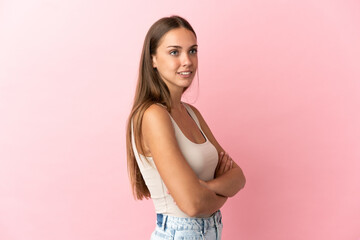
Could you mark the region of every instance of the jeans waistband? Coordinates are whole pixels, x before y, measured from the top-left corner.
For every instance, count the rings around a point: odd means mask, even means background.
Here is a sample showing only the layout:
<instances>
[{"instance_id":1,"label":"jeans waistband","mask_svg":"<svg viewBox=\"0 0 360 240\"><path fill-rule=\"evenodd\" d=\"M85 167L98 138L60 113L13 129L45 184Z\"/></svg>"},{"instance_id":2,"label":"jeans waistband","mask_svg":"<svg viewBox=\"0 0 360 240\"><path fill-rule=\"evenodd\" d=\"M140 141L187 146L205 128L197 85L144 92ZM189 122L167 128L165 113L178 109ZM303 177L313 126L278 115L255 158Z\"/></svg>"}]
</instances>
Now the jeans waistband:
<instances>
[{"instance_id":1,"label":"jeans waistband","mask_svg":"<svg viewBox=\"0 0 360 240\"><path fill-rule=\"evenodd\" d=\"M218 225L221 224L222 216L220 210L219 210L209 217L205 218L191 218L177 217L159 213L157 215L157 226L164 229L168 229L169 228L175 230L198 230L203 231Z\"/></svg>"}]
</instances>

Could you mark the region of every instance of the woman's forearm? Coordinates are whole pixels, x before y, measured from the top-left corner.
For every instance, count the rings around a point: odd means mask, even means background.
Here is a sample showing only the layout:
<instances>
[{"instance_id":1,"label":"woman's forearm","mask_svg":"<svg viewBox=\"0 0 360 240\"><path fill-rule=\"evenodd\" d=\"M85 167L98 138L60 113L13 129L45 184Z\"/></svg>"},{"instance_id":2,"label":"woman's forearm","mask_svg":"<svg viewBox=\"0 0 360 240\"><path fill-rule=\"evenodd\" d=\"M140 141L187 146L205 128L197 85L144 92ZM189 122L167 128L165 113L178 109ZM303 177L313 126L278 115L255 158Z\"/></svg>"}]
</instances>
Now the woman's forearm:
<instances>
[{"instance_id":1,"label":"woman's forearm","mask_svg":"<svg viewBox=\"0 0 360 240\"><path fill-rule=\"evenodd\" d=\"M220 209L225 203L227 199L227 197L225 196L221 196L217 195L217 193L206 187L206 189L204 186L204 191L201 198L198 202L197 207L196 217L206 217L210 215Z\"/></svg>"},{"instance_id":2,"label":"woman's forearm","mask_svg":"<svg viewBox=\"0 0 360 240\"><path fill-rule=\"evenodd\" d=\"M232 197L244 187L246 180L241 168L233 168L228 171L222 175L207 182L207 186L209 189L222 196L228 197Z\"/></svg>"},{"instance_id":3,"label":"woman's forearm","mask_svg":"<svg viewBox=\"0 0 360 240\"><path fill-rule=\"evenodd\" d=\"M219 195L208 187L207 183L199 179L200 185L194 184L195 191L189 195L185 199L176 201L174 198L174 200L180 209L185 213L191 217L207 217L209 216L221 208L225 203L228 197ZM172 194L169 191L168 194Z\"/></svg>"}]
</instances>

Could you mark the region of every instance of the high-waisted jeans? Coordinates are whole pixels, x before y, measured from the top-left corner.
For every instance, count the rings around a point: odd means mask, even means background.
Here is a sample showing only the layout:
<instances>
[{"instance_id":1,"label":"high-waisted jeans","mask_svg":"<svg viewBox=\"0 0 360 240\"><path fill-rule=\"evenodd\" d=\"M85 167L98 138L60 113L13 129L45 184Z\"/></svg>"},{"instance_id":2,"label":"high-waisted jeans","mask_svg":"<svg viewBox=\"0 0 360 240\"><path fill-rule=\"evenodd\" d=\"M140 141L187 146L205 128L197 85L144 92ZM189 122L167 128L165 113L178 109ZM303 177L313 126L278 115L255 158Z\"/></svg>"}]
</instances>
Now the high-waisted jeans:
<instances>
[{"instance_id":1,"label":"high-waisted jeans","mask_svg":"<svg viewBox=\"0 0 360 240\"><path fill-rule=\"evenodd\" d=\"M155 231L151 234L151 240L191 240L200 240L204 239L209 240L220 240L223 226L222 221L222 217L220 209L211 216L207 218L188 218L178 217L161 214L157 214L157 223Z\"/></svg>"}]
</instances>

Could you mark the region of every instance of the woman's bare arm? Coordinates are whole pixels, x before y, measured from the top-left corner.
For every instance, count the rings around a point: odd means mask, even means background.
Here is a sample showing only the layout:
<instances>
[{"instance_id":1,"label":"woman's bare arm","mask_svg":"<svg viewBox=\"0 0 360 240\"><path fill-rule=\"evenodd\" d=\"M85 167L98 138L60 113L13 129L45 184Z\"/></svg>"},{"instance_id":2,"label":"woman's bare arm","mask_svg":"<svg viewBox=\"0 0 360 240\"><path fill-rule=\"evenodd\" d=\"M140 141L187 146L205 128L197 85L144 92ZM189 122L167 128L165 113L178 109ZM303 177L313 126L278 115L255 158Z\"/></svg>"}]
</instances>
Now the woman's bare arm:
<instances>
[{"instance_id":1,"label":"woman's bare arm","mask_svg":"<svg viewBox=\"0 0 360 240\"><path fill-rule=\"evenodd\" d=\"M223 174L207 182L206 183L207 187L211 190L222 196L231 197L235 195L238 192L245 186L246 180L241 168L233 161L231 168ZM214 145L217 150L219 154L219 159L221 158L220 154L221 152L225 153L224 149L220 145L212 133L209 127L200 113L196 108L190 105L197 117L200 123L202 129L208 138L210 142Z\"/></svg>"},{"instance_id":2,"label":"woman's bare arm","mask_svg":"<svg viewBox=\"0 0 360 240\"><path fill-rule=\"evenodd\" d=\"M214 179L207 182L206 183L207 187L211 190L215 192L220 195L228 197L232 197L244 187L246 181L243 173L240 167L234 162L232 168L220 176L215 178Z\"/></svg>"},{"instance_id":3,"label":"woman's bare arm","mask_svg":"<svg viewBox=\"0 0 360 240\"><path fill-rule=\"evenodd\" d=\"M161 106L153 104L144 113L142 125L142 132L144 143L149 149L153 158L158 171L166 186L179 208L188 215L194 217L208 216L221 208L228 198L217 194L201 184L195 173L189 165L182 154L177 142L173 126L168 112Z\"/></svg>"}]
</instances>

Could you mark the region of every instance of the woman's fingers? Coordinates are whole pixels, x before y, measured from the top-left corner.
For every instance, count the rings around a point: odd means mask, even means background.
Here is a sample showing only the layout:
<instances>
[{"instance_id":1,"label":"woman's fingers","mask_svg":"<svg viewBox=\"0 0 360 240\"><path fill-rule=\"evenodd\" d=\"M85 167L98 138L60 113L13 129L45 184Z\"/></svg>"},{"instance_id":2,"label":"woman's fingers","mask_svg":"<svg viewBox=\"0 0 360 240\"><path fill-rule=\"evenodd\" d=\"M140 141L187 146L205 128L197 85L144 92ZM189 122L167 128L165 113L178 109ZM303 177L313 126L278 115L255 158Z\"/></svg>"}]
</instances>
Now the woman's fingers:
<instances>
[{"instance_id":1,"label":"woman's fingers","mask_svg":"<svg viewBox=\"0 0 360 240\"><path fill-rule=\"evenodd\" d=\"M222 151L219 155L219 160L217 165L215 171L218 171L222 162L223 157L223 153Z\"/></svg>"},{"instance_id":2,"label":"woman's fingers","mask_svg":"<svg viewBox=\"0 0 360 240\"><path fill-rule=\"evenodd\" d=\"M215 170L215 178L221 175L219 171L220 167L222 163L223 156L223 152L222 151L219 155L219 158L218 163Z\"/></svg>"},{"instance_id":3,"label":"woman's fingers","mask_svg":"<svg viewBox=\"0 0 360 240\"><path fill-rule=\"evenodd\" d=\"M224 164L226 164L226 159L224 159L224 153L221 157L220 163L219 164L218 173L221 175L224 169Z\"/></svg>"},{"instance_id":4,"label":"woman's fingers","mask_svg":"<svg viewBox=\"0 0 360 240\"><path fill-rule=\"evenodd\" d=\"M219 156L219 159L218 164L215 171L218 172L219 172L221 167L223 163L223 157L224 153L222 151Z\"/></svg>"},{"instance_id":5,"label":"woman's fingers","mask_svg":"<svg viewBox=\"0 0 360 240\"><path fill-rule=\"evenodd\" d=\"M233 162L231 158L228 153L220 152L219 162L215 170L215 177L221 176L223 174L228 171L232 168Z\"/></svg>"},{"instance_id":6,"label":"woman's fingers","mask_svg":"<svg viewBox=\"0 0 360 240\"><path fill-rule=\"evenodd\" d=\"M227 153L224 153L223 156L221 164L219 170L220 174L223 174L225 171L228 160L229 157Z\"/></svg>"},{"instance_id":7,"label":"woman's fingers","mask_svg":"<svg viewBox=\"0 0 360 240\"><path fill-rule=\"evenodd\" d=\"M233 162L231 158L228 153L225 153L224 155L222 165L223 163L221 173L225 173L226 172L232 168L232 162Z\"/></svg>"},{"instance_id":8,"label":"woman's fingers","mask_svg":"<svg viewBox=\"0 0 360 240\"><path fill-rule=\"evenodd\" d=\"M224 169L224 173L231 169L231 161L232 161L230 156L226 153L226 161L227 159L226 164Z\"/></svg>"},{"instance_id":9,"label":"woman's fingers","mask_svg":"<svg viewBox=\"0 0 360 240\"><path fill-rule=\"evenodd\" d=\"M225 169L224 168L224 172L226 172L231 169L232 165L232 160L230 156L228 156L228 158Z\"/></svg>"},{"instance_id":10,"label":"woman's fingers","mask_svg":"<svg viewBox=\"0 0 360 240\"><path fill-rule=\"evenodd\" d=\"M205 187L208 187L206 182L200 179L199 180L200 184Z\"/></svg>"}]
</instances>

